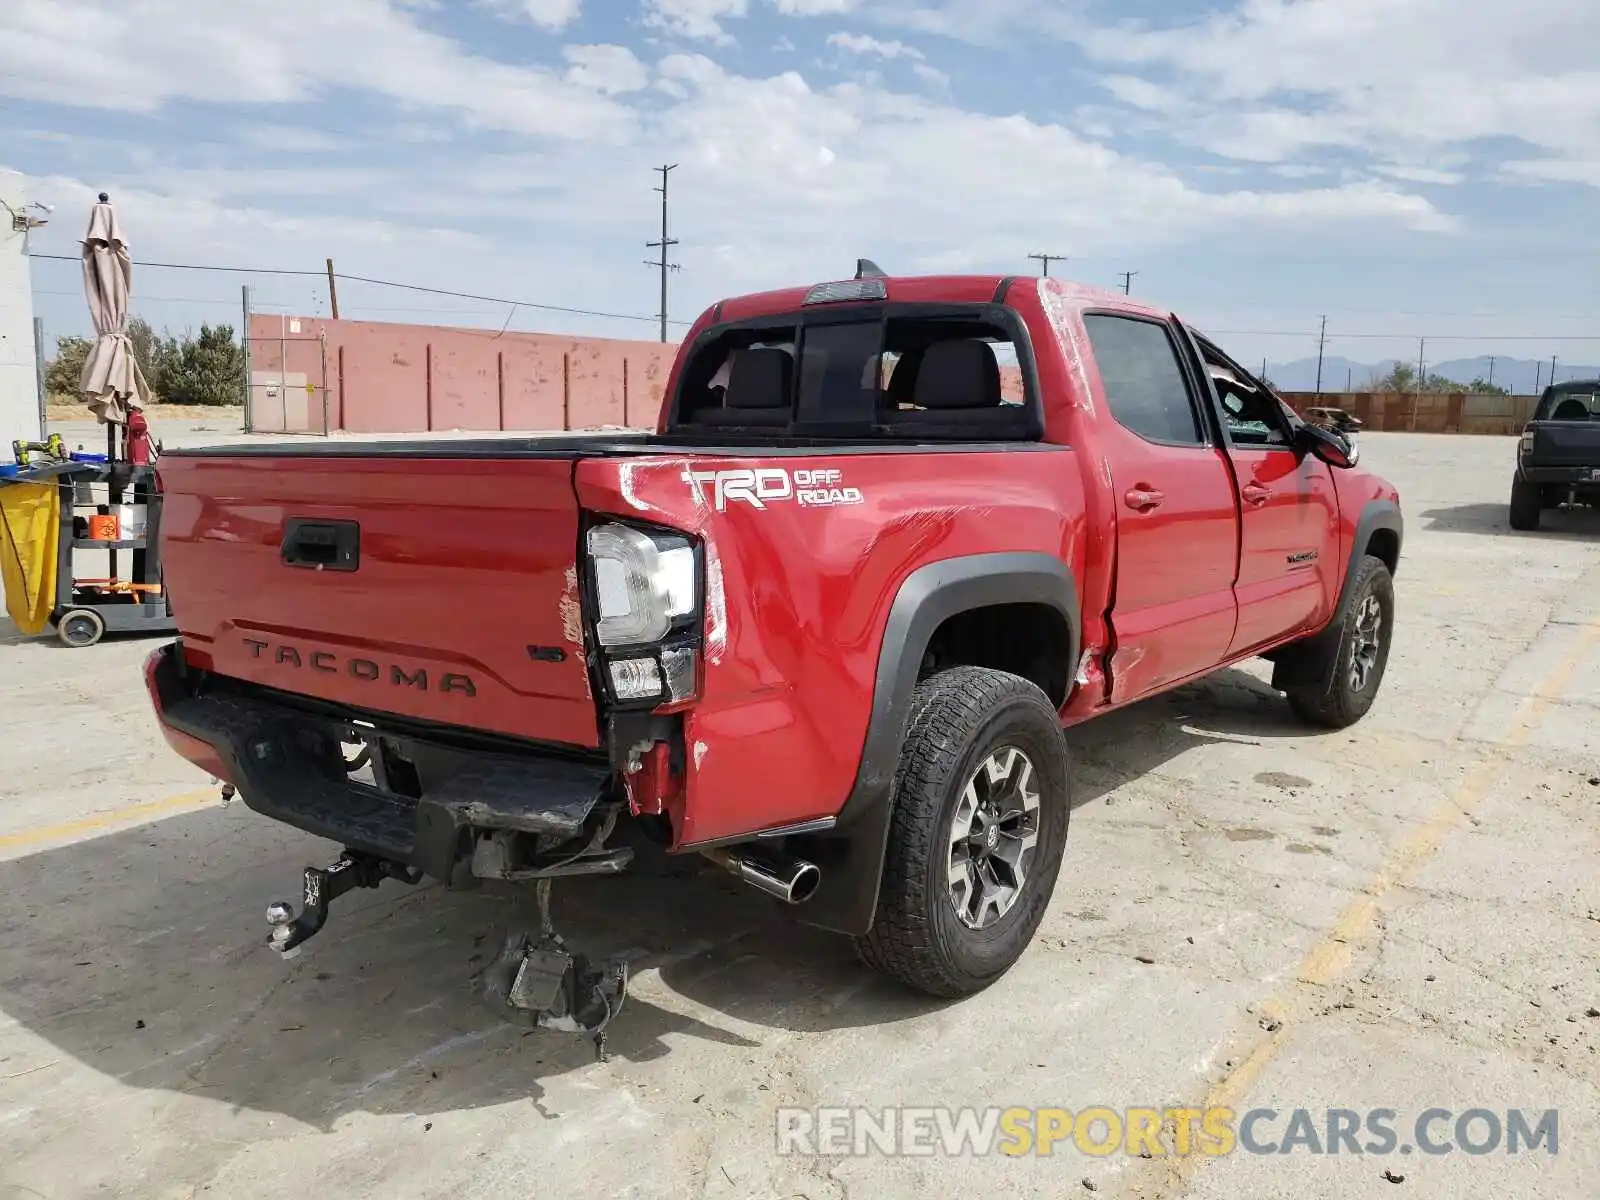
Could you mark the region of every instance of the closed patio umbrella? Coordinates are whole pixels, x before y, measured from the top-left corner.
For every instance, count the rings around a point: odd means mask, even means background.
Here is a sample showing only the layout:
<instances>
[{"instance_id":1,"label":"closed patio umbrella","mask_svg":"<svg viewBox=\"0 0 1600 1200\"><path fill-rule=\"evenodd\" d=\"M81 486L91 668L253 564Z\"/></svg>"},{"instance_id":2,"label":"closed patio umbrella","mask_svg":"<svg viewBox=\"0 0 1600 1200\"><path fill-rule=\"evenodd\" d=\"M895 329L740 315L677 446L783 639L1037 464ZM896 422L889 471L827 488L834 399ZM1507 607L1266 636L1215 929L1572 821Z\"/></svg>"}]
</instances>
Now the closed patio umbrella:
<instances>
[{"instance_id":1,"label":"closed patio umbrella","mask_svg":"<svg viewBox=\"0 0 1600 1200\"><path fill-rule=\"evenodd\" d=\"M107 193L99 193L99 202L93 206L82 250L85 291L97 337L86 362L80 384L87 404L103 424L126 425L130 410L143 410L149 393L127 335L129 293L131 286L131 257Z\"/></svg>"}]
</instances>

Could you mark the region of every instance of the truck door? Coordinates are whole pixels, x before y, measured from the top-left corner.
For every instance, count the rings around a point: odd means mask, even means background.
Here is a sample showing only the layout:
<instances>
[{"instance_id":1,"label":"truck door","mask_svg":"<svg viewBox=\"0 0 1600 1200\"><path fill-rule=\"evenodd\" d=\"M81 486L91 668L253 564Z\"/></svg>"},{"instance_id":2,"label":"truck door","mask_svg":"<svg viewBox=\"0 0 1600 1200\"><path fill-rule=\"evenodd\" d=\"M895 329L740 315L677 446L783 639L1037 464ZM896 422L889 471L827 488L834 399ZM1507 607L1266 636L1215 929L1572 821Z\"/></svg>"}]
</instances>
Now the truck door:
<instances>
[{"instance_id":1,"label":"truck door","mask_svg":"<svg viewBox=\"0 0 1600 1200\"><path fill-rule=\"evenodd\" d=\"M1299 631L1321 627L1332 608L1340 578L1338 506L1330 467L1294 445L1289 417L1270 389L1207 340L1195 338L1205 364L1211 397L1217 408L1237 483L1241 517L1240 564L1236 590L1239 617L1228 656L1238 656Z\"/></svg>"},{"instance_id":2,"label":"truck door","mask_svg":"<svg viewBox=\"0 0 1600 1200\"><path fill-rule=\"evenodd\" d=\"M1179 329L1166 322L1127 314L1087 313L1084 320L1111 421L1096 422L1113 486L1116 517L1115 581L1111 619L1114 645L1109 664L1112 703L1123 703L1218 664L1233 639L1236 614L1233 586L1237 568L1238 517L1231 474L1222 448L1216 445L1203 421L1190 356L1180 353Z\"/></svg>"}]
</instances>

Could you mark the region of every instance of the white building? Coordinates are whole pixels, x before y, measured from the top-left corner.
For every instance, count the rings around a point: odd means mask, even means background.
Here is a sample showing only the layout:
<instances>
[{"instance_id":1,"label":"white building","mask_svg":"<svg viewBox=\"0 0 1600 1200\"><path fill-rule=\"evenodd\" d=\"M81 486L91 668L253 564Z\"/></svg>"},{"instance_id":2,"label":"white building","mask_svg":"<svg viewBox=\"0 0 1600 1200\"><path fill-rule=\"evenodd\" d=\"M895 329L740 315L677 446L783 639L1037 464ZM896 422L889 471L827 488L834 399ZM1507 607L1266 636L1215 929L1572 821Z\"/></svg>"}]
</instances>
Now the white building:
<instances>
[{"instance_id":1,"label":"white building","mask_svg":"<svg viewBox=\"0 0 1600 1200\"><path fill-rule=\"evenodd\" d=\"M11 443L16 439L37 440L43 437L38 392L27 232L13 226L26 222L29 212L24 178L15 172L0 167L0 198L11 211L0 206L0 462L11 462ZM42 216L36 208L31 215Z\"/></svg>"}]
</instances>

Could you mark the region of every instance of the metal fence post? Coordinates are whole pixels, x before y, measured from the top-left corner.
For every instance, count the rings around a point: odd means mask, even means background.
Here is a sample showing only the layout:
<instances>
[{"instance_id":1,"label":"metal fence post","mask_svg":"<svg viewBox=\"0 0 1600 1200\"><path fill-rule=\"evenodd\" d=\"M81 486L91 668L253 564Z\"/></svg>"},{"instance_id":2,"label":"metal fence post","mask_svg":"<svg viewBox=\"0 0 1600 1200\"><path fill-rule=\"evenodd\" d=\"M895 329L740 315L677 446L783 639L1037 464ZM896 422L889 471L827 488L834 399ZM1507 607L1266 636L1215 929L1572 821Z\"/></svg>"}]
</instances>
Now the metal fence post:
<instances>
[{"instance_id":1,"label":"metal fence post","mask_svg":"<svg viewBox=\"0 0 1600 1200\"><path fill-rule=\"evenodd\" d=\"M47 409L48 403L46 375L46 360L44 344L45 333L43 319L35 316L32 321L35 352L36 378L39 424L39 440L44 439L47 433L48 417Z\"/></svg>"},{"instance_id":2,"label":"metal fence post","mask_svg":"<svg viewBox=\"0 0 1600 1200\"><path fill-rule=\"evenodd\" d=\"M324 437L328 437L330 433L329 396L327 360L327 348L326 329L321 329L319 335L321 366L322 432Z\"/></svg>"},{"instance_id":3,"label":"metal fence post","mask_svg":"<svg viewBox=\"0 0 1600 1200\"><path fill-rule=\"evenodd\" d=\"M250 285L242 285L242 311L243 327L241 331L244 394L244 432L248 433L253 432L253 392L250 343L251 304Z\"/></svg>"}]
</instances>

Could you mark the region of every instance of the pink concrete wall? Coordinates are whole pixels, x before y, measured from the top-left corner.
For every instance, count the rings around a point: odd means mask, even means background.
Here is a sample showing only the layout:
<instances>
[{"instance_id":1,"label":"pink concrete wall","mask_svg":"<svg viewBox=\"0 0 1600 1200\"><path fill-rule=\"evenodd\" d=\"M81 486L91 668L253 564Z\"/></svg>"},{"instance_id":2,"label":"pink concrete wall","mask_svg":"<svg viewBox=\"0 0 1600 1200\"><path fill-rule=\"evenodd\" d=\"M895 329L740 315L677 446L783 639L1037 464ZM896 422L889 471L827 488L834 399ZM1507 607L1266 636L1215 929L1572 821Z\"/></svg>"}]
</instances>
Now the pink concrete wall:
<instances>
[{"instance_id":1,"label":"pink concrete wall","mask_svg":"<svg viewBox=\"0 0 1600 1200\"><path fill-rule=\"evenodd\" d=\"M608 426L654 427L677 346L656 343L344 320L253 315L250 331L252 426L263 431L320 432L325 398L329 429L363 433L450 430L520 430L581 429Z\"/></svg>"}]
</instances>

